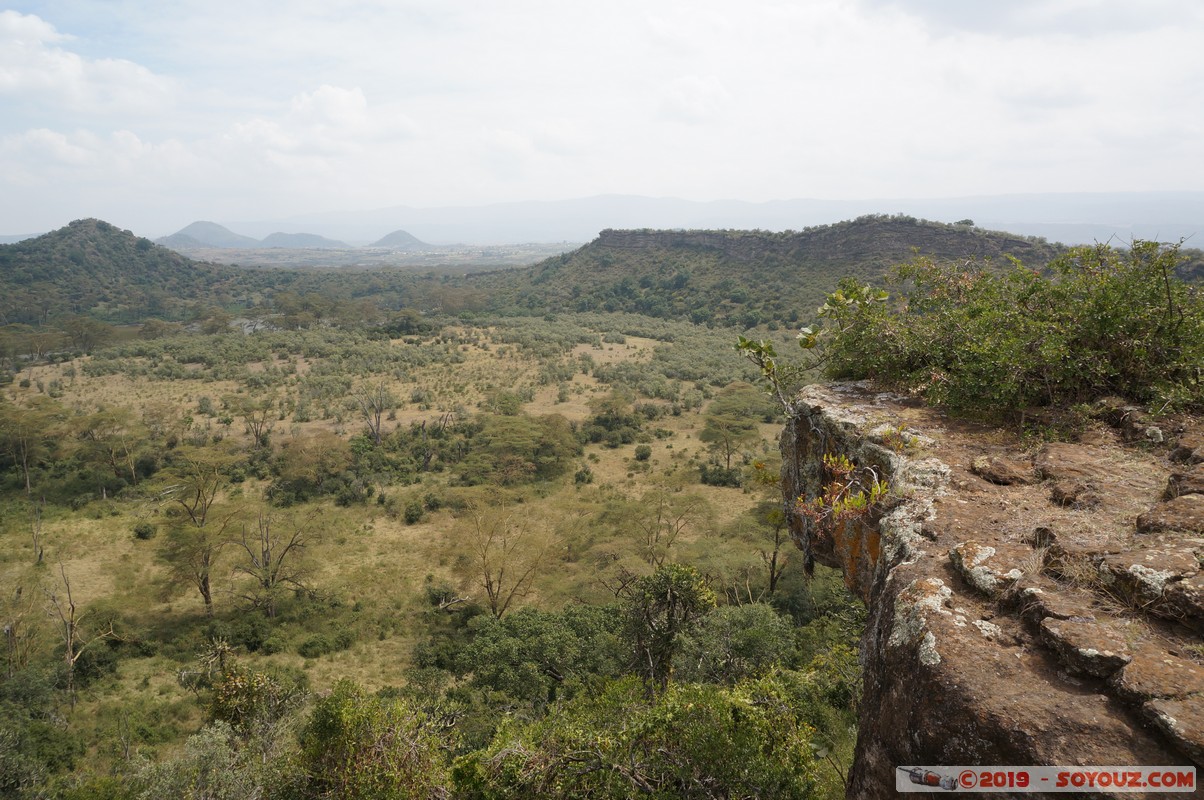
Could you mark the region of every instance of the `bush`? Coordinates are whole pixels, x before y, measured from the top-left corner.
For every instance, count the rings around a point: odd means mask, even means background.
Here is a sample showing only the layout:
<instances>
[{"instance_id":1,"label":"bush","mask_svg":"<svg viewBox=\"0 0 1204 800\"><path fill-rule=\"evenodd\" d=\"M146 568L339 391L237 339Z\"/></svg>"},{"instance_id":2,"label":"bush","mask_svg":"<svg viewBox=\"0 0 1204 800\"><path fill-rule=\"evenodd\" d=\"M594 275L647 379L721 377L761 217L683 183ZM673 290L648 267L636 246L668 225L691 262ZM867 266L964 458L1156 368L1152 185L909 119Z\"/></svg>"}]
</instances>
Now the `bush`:
<instances>
[{"instance_id":1,"label":"bush","mask_svg":"<svg viewBox=\"0 0 1204 800\"><path fill-rule=\"evenodd\" d=\"M315 634L306 639L298 646L297 650L298 654L305 658L317 658L334 651L334 646L326 636L321 634Z\"/></svg>"},{"instance_id":2,"label":"bush","mask_svg":"<svg viewBox=\"0 0 1204 800\"><path fill-rule=\"evenodd\" d=\"M1164 408L1204 408L1204 384L1198 370L1204 359L1204 295L1174 275L1181 258L1178 246L1136 241L1124 251L1101 245L1076 248L1053 262L1045 275L1015 263L1006 273L921 258L896 270L891 281L905 286L899 305L863 301L865 290L846 280L820 311L835 332L827 349L830 378L870 378L909 388L956 413L983 417L1012 418L1030 407L1073 404L1112 394Z\"/></svg>"},{"instance_id":3,"label":"bush","mask_svg":"<svg viewBox=\"0 0 1204 800\"><path fill-rule=\"evenodd\" d=\"M404 511L404 519L405 523L410 525L415 524L421 521L424 515L424 509L422 504L417 499L406 504Z\"/></svg>"},{"instance_id":4,"label":"bush","mask_svg":"<svg viewBox=\"0 0 1204 800\"><path fill-rule=\"evenodd\" d=\"M720 465L700 464L699 468L700 472L700 482L705 485L723 487L740 488L743 483L742 471L739 467L727 468Z\"/></svg>"},{"instance_id":5,"label":"bush","mask_svg":"<svg viewBox=\"0 0 1204 800\"><path fill-rule=\"evenodd\" d=\"M141 522L134 525L133 532L136 539L143 540L148 540L153 538L157 531L156 527L152 523L146 522Z\"/></svg>"},{"instance_id":6,"label":"bush","mask_svg":"<svg viewBox=\"0 0 1204 800\"><path fill-rule=\"evenodd\" d=\"M613 682L600 693L587 693L555 708L546 718L529 725L505 724L487 749L462 758L453 769L455 785L461 796L475 798L533 797L562 798L691 797L756 797L801 798L812 796L816 770L811 744L811 729L795 713L783 686L772 680L743 683L729 689L703 685L675 685L649 699L641 682L631 678Z\"/></svg>"},{"instance_id":7,"label":"bush","mask_svg":"<svg viewBox=\"0 0 1204 800\"><path fill-rule=\"evenodd\" d=\"M338 797L346 800L433 797L441 796L446 782L445 743L440 737L447 735L442 727L401 698L380 698L370 696L349 680L343 679L335 687L332 693L318 702L300 738L300 771L308 784L302 795L306 797Z\"/></svg>"}]
</instances>

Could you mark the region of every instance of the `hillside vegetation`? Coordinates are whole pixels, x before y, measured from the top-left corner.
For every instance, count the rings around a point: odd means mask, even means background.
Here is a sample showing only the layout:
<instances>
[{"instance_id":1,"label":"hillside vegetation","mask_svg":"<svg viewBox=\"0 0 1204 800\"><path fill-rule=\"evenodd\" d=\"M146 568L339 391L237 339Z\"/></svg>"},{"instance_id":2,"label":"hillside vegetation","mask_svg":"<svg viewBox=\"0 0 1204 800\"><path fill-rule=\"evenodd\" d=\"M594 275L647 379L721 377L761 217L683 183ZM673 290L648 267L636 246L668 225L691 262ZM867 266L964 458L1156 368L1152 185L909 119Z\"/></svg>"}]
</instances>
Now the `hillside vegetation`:
<instances>
[{"instance_id":1,"label":"hillside vegetation","mask_svg":"<svg viewBox=\"0 0 1204 800\"><path fill-rule=\"evenodd\" d=\"M230 302L243 277L238 270L195 262L97 219L75 221L66 227L33 239L0 247L0 271L3 293L0 299L0 324L43 324L69 314L82 314L114 320L133 321L149 316L169 316L177 313L181 300L205 296L218 304Z\"/></svg>"},{"instance_id":2,"label":"hillside vegetation","mask_svg":"<svg viewBox=\"0 0 1204 800\"><path fill-rule=\"evenodd\" d=\"M736 331L632 314L581 313L498 316L474 290L431 278L412 292L389 274L233 273L233 285L254 290L245 300L194 292L196 315L181 324L155 317L92 339L9 348L0 411L0 616L7 634L0 664L0 794L23 798L198 797L207 797L625 796L642 787L673 797L720 785L745 794L837 796L853 744L860 609L833 574L808 582L797 565L775 494L774 408L750 382L756 372L730 348ZM87 223L69 233L115 240L117 254L131 234ZM11 343L58 335L51 326L8 331ZM596 769L581 773L572 752L597 752ZM172 281L178 262L145 280ZM606 727L622 719L641 720L640 729ZM65 330L90 316L58 319Z\"/></svg>"},{"instance_id":3,"label":"hillside vegetation","mask_svg":"<svg viewBox=\"0 0 1204 800\"><path fill-rule=\"evenodd\" d=\"M844 291L821 311L831 324L827 371L833 377L869 378L920 393L929 402L960 413L1009 418L1035 407L1065 407L1111 395L1146 404L1160 411L1204 408L1204 292L1179 278L1176 271L1185 259L1178 246L1138 241L1123 252L1104 245L1074 248L1051 263L1045 274L1018 264L1000 274L975 263L950 263L922 257L891 272L888 283L902 291L894 300L860 290L854 282L846 282Z\"/></svg>"},{"instance_id":4,"label":"hillside vegetation","mask_svg":"<svg viewBox=\"0 0 1204 800\"><path fill-rule=\"evenodd\" d=\"M881 216L797 233L608 231L585 249L526 268L473 276L393 270L246 270L195 263L94 219L0 251L9 317L0 338L0 798L129 798L841 797L855 741L864 609L834 572L808 573L788 533L778 476L781 409L755 382L781 375L732 348L740 335L763 356L796 347L796 333L846 274L853 276L824 313L833 370L885 378L919 392L934 369L957 381L956 364L924 360L971 351L982 356L961 393L930 394L939 403L973 395L995 353L973 348L992 336L1031 361L1034 340L1064 369L1085 341L1071 322L1101 320L1096 342L1149 341L1138 362L1187 386L1200 352L1198 296L1175 281L1173 250L1071 252L1041 274L1013 265L1010 254L1043 271L1055 248L960 226ZM1040 402L1011 388L1072 386L1048 369L991 383L991 401ZM905 304L866 287L918 250L930 253L899 274ZM1081 367L1104 377L1098 388L1139 394L1089 358ZM1098 276L1104 314L1076 317L1074 309L1096 297ZM1133 328L1124 328L1127 301L1140 300Z\"/></svg>"},{"instance_id":5,"label":"hillside vegetation","mask_svg":"<svg viewBox=\"0 0 1204 800\"><path fill-rule=\"evenodd\" d=\"M1043 241L979 229L967 224L949 225L900 216L873 216L796 232L734 231L604 231L595 241L574 252L546 260L525 271L472 276L469 284L489 289L496 308L527 312L585 310L624 311L707 324L751 328L763 324L774 327L807 321L842 276L875 282L892 266L920 254L942 259L973 258L1004 263L1009 255L1035 266L1044 265L1062 250Z\"/></svg>"}]
</instances>

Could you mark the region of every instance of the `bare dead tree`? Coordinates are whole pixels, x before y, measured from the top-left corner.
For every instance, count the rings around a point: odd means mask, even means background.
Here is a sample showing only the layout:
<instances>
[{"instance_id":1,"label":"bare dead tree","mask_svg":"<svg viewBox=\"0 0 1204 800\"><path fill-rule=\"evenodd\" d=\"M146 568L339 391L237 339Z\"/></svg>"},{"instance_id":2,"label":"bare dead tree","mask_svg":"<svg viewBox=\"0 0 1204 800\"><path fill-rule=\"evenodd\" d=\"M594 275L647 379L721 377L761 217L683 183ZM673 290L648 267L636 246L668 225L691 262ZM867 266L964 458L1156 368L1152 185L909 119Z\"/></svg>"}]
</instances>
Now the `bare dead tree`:
<instances>
[{"instance_id":1,"label":"bare dead tree","mask_svg":"<svg viewBox=\"0 0 1204 800\"><path fill-rule=\"evenodd\" d=\"M687 494L673 494L661 488L646 493L640 501L642 507L633 520L642 557L654 569L663 566L668 559L670 551L685 530L702 514L704 503L698 496Z\"/></svg>"},{"instance_id":2,"label":"bare dead tree","mask_svg":"<svg viewBox=\"0 0 1204 800\"><path fill-rule=\"evenodd\" d=\"M605 556L605 563L599 564L597 579L600 585L611 593L617 599L627 596L629 587L637 581L642 576L633 571L623 564L618 564L612 572L607 572L603 569L612 562L618 562L619 556L612 553Z\"/></svg>"},{"instance_id":3,"label":"bare dead tree","mask_svg":"<svg viewBox=\"0 0 1204 800\"><path fill-rule=\"evenodd\" d=\"M64 565L60 561L59 570L64 592L61 596L57 590L48 590L47 595L52 613L59 621L64 644L64 663L66 674L67 690L72 710L76 704L75 671L77 663L87 649L99 641L117 637L111 621L102 630L90 636L85 636L80 628L90 615L85 611L81 612L75 603Z\"/></svg>"}]
</instances>

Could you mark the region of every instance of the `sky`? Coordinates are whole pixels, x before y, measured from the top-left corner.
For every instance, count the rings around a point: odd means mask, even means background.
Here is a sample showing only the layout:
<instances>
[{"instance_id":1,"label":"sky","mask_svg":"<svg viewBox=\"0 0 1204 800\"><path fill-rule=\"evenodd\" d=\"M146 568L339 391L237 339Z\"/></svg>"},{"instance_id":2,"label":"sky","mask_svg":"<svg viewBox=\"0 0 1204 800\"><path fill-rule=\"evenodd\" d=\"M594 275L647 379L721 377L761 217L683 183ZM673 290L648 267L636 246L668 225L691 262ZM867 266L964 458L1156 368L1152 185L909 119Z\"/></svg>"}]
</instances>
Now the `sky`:
<instances>
[{"instance_id":1,"label":"sky","mask_svg":"<svg viewBox=\"0 0 1204 800\"><path fill-rule=\"evenodd\" d=\"M600 4L561 0L59 0L0 3L0 234L40 233L81 217L98 217L148 237L169 234L195 220L277 219L300 214L407 206L423 208L625 194L703 201L952 197L1037 192L1204 190L1204 4L1194 0L780 0L609 0Z\"/></svg>"}]
</instances>

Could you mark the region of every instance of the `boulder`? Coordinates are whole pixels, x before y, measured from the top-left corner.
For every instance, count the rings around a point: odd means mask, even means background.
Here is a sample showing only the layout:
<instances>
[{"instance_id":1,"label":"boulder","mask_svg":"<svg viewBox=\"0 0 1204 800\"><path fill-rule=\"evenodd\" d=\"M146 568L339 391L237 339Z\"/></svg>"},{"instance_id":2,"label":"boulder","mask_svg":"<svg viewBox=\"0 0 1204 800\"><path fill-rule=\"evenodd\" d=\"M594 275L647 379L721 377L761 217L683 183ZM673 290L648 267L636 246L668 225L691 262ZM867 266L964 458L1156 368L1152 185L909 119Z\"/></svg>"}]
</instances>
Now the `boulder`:
<instances>
[{"instance_id":1,"label":"boulder","mask_svg":"<svg viewBox=\"0 0 1204 800\"><path fill-rule=\"evenodd\" d=\"M1159 729L1188 757L1199 767L1204 767L1204 696L1199 695L1182 699L1157 699L1146 703L1144 707L1147 717L1154 726Z\"/></svg>"},{"instance_id":2,"label":"boulder","mask_svg":"<svg viewBox=\"0 0 1204 800\"><path fill-rule=\"evenodd\" d=\"M997 455L983 455L974 459L971 463L970 471L987 481L999 485L1026 485L1032 483L1035 477L1031 464Z\"/></svg>"},{"instance_id":3,"label":"boulder","mask_svg":"<svg viewBox=\"0 0 1204 800\"><path fill-rule=\"evenodd\" d=\"M1204 494L1185 494L1157 504L1138 517L1136 524L1138 532L1145 533L1161 531L1180 531L1204 535Z\"/></svg>"},{"instance_id":4,"label":"boulder","mask_svg":"<svg viewBox=\"0 0 1204 800\"><path fill-rule=\"evenodd\" d=\"M1182 495L1195 494L1204 494L1204 463L1195 464L1191 469L1173 472L1168 482L1165 498L1169 500Z\"/></svg>"},{"instance_id":5,"label":"boulder","mask_svg":"<svg viewBox=\"0 0 1204 800\"><path fill-rule=\"evenodd\" d=\"M987 545L972 540L958 544L950 550L949 554L954 567L968 584L987 597L998 598L1004 594L1027 573L1038 572L1042 566L1035 551L1028 546L1002 543Z\"/></svg>"}]
</instances>

